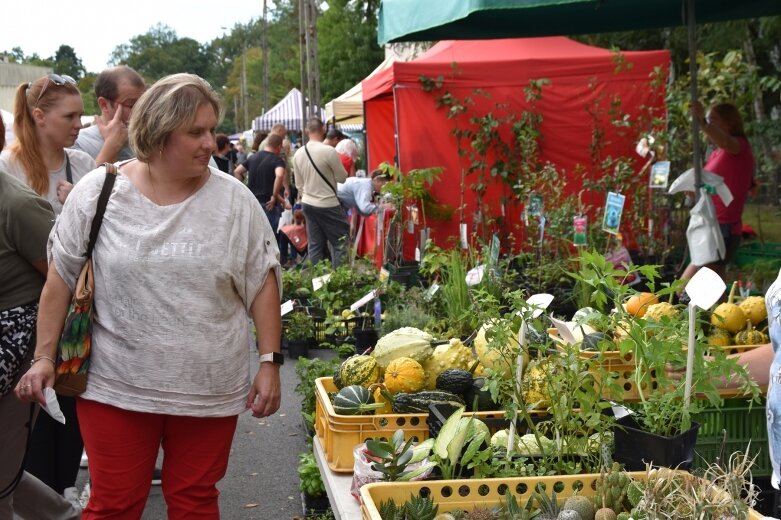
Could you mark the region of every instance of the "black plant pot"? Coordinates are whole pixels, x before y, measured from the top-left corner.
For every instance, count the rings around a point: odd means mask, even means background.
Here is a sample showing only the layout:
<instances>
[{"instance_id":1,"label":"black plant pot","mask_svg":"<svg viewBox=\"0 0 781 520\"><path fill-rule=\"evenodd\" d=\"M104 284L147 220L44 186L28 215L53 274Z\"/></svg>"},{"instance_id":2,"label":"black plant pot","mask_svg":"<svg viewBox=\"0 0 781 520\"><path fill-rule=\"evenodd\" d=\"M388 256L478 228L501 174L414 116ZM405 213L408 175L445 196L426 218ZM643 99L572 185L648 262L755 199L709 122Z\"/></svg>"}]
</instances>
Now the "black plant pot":
<instances>
[{"instance_id":1,"label":"black plant pot","mask_svg":"<svg viewBox=\"0 0 781 520\"><path fill-rule=\"evenodd\" d=\"M308 357L309 344L309 340L288 340L288 354L289 358L293 359L297 359L300 357Z\"/></svg>"},{"instance_id":2,"label":"black plant pot","mask_svg":"<svg viewBox=\"0 0 781 520\"><path fill-rule=\"evenodd\" d=\"M378 339L378 331L372 328L370 329L355 329L353 332L355 339L356 352L363 352L369 348L375 346Z\"/></svg>"},{"instance_id":3,"label":"black plant pot","mask_svg":"<svg viewBox=\"0 0 781 520\"><path fill-rule=\"evenodd\" d=\"M615 445L614 460L624 464L628 471L641 471L646 469L646 463L651 463L655 466L683 469L688 471L692 467L698 431L700 424L695 422L689 430L672 437L665 437L644 431L631 415L618 419L614 428L614 439Z\"/></svg>"},{"instance_id":4,"label":"black plant pot","mask_svg":"<svg viewBox=\"0 0 781 520\"><path fill-rule=\"evenodd\" d=\"M331 508L329 500L326 495L315 497L302 492L301 494L302 498L302 504L304 516L306 518L311 518L326 514Z\"/></svg>"}]
</instances>

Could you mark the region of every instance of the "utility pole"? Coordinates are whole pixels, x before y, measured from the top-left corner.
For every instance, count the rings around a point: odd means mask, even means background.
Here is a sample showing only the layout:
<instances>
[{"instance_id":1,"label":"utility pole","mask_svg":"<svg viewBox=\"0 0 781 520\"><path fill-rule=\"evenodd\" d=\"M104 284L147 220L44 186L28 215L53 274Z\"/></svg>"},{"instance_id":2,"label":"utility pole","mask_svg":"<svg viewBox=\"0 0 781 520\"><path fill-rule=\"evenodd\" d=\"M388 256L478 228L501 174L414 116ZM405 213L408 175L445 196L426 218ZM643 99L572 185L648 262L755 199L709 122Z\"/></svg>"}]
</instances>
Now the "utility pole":
<instances>
[{"instance_id":1,"label":"utility pole","mask_svg":"<svg viewBox=\"0 0 781 520\"><path fill-rule=\"evenodd\" d=\"M268 101L269 97L268 92L269 88L268 65L268 45L267 32L268 28L267 17L267 0L263 0L262 40L261 42L262 54L262 58L263 76L262 80L263 84L262 86L263 90L262 99L262 114L268 109Z\"/></svg>"},{"instance_id":2,"label":"utility pole","mask_svg":"<svg viewBox=\"0 0 781 520\"><path fill-rule=\"evenodd\" d=\"M242 100L244 123L242 131L246 129L248 124L249 116L247 98L247 83L246 60L247 49L246 44L243 46L242 61L241 91Z\"/></svg>"},{"instance_id":3,"label":"utility pole","mask_svg":"<svg viewBox=\"0 0 781 520\"><path fill-rule=\"evenodd\" d=\"M299 5L301 11L299 16L302 58L302 66L305 71L301 76L302 88L305 100L302 105L309 108L305 111L307 116L320 116L315 107L319 107L320 89L317 43L317 32L316 28L317 16L317 8L314 0L300 0Z\"/></svg>"},{"instance_id":4,"label":"utility pole","mask_svg":"<svg viewBox=\"0 0 781 520\"><path fill-rule=\"evenodd\" d=\"M314 79L314 90L310 99L312 107L311 109L314 116L321 117L319 110L321 106L320 97L320 83L319 64L318 53L317 22L318 8L314 1L311 1L311 8L310 25L312 44L312 68Z\"/></svg>"},{"instance_id":5,"label":"utility pole","mask_svg":"<svg viewBox=\"0 0 781 520\"><path fill-rule=\"evenodd\" d=\"M307 70L304 63L307 61L306 46L305 7L309 0L299 0L299 29L300 69L300 82L302 94L301 99L301 119L302 141L306 143L305 121L306 123L306 90L305 85L307 82L306 74Z\"/></svg>"},{"instance_id":6,"label":"utility pole","mask_svg":"<svg viewBox=\"0 0 781 520\"><path fill-rule=\"evenodd\" d=\"M236 96L233 96L234 112L234 118L235 132L238 133L239 131L238 110L238 102Z\"/></svg>"}]
</instances>

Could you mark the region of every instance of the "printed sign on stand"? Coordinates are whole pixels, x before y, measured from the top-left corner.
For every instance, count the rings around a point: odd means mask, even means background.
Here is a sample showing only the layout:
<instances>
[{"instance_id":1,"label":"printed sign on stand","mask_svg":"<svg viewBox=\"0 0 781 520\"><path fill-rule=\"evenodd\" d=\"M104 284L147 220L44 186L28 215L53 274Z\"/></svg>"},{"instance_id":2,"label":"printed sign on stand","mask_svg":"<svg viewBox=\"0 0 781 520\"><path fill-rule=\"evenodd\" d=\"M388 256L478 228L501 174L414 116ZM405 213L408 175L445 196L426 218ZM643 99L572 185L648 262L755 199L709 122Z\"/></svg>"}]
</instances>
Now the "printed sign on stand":
<instances>
[{"instance_id":1,"label":"printed sign on stand","mask_svg":"<svg viewBox=\"0 0 781 520\"><path fill-rule=\"evenodd\" d=\"M580 215L573 218L573 241L574 245L579 246L587 246L587 215Z\"/></svg>"},{"instance_id":2,"label":"printed sign on stand","mask_svg":"<svg viewBox=\"0 0 781 520\"><path fill-rule=\"evenodd\" d=\"M652 166L650 176L649 187L656 189L666 189L668 185L670 170L670 161L658 161Z\"/></svg>"},{"instance_id":3,"label":"printed sign on stand","mask_svg":"<svg viewBox=\"0 0 781 520\"><path fill-rule=\"evenodd\" d=\"M612 234L617 234L619 231L625 200L625 196L613 192L609 192L606 200L603 219L602 228L605 231Z\"/></svg>"}]
</instances>

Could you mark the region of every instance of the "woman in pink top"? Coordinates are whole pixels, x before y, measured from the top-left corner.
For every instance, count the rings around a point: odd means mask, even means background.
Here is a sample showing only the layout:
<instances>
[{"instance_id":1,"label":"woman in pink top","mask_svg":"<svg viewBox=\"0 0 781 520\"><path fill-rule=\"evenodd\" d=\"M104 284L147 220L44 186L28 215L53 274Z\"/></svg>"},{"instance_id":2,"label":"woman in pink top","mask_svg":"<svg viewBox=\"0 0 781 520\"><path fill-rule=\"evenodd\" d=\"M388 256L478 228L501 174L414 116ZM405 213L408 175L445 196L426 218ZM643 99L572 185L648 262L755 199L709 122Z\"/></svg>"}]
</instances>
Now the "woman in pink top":
<instances>
[{"instance_id":1,"label":"woman in pink top","mask_svg":"<svg viewBox=\"0 0 781 520\"><path fill-rule=\"evenodd\" d=\"M710 107L706 118L702 105L696 101L692 107L692 114L699 120L700 126L709 140L716 148L710 155L705 165L704 169L722 177L734 198L729 205L725 206L720 197L714 194L713 200L718 220L726 247L726 255L723 260L707 266L723 277L725 266L733 260L741 240L742 230L742 212L749 193L756 186L754 178L754 159L751 147L744 131L742 119L736 107L729 103L719 103ZM683 273L682 278L689 279L702 267L690 264Z\"/></svg>"}]
</instances>

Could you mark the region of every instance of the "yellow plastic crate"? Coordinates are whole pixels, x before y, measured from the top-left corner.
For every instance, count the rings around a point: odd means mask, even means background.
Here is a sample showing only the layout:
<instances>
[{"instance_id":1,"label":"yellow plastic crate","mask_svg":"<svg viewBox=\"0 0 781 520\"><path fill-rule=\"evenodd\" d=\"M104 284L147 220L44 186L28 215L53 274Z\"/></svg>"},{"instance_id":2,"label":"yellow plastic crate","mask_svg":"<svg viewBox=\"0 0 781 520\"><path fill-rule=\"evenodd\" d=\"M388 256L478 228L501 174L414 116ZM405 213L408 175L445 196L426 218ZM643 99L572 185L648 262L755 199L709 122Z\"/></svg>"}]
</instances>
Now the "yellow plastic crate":
<instances>
[{"instance_id":1,"label":"yellow plastic crate","mask_svg":"<svg viewBox=\"0 0 781 520\"><path fill-rule=\"evenodd\" d=\"M314 424L316 433L322 445L327 464L332 471L340 473L352 473L354 464L353 447L372 438L389 439L399 427L404 430L405 439L414 438L417 442L429 438L429 430L427 422L428 414L387 414L365 415L344 415L336 414L328 394L338 391L330 376L316 379L316 407ZM475 412L474 415L482 420L493 419L504 419L504 411L489 411L487 412Z\"/></svg>"},{"instance_id":2,"label":"yellow plastic crate","mask_svg":"<svg viewBox=\"0 0 781 520\"><path fill-rule=\"evenodd\" d=\"M432 497L434 501L439 507L439 513L461 510L471 510L477 505L485 507L496 507L503 501L504 493L508 489L517 496L519 503L524 504L533 493L538 484L544 484L546 490L556 489L558 498L563 500L572 495L578 488L581 495L590 496L595 495L595 482L600 478L600 474L585 474L581 475L538 477L524 477L497 479L479 479L408 482L388 482L368 484L360 488L362 520L382 520L378 510L380 503L392 499L398 504L407 502L411 495ZM628 474L634 479L645 480L646 472L633 472ZM751 510L748 517L749 520L760 520L763 516Z\"/></svg>"}]
</instances>

